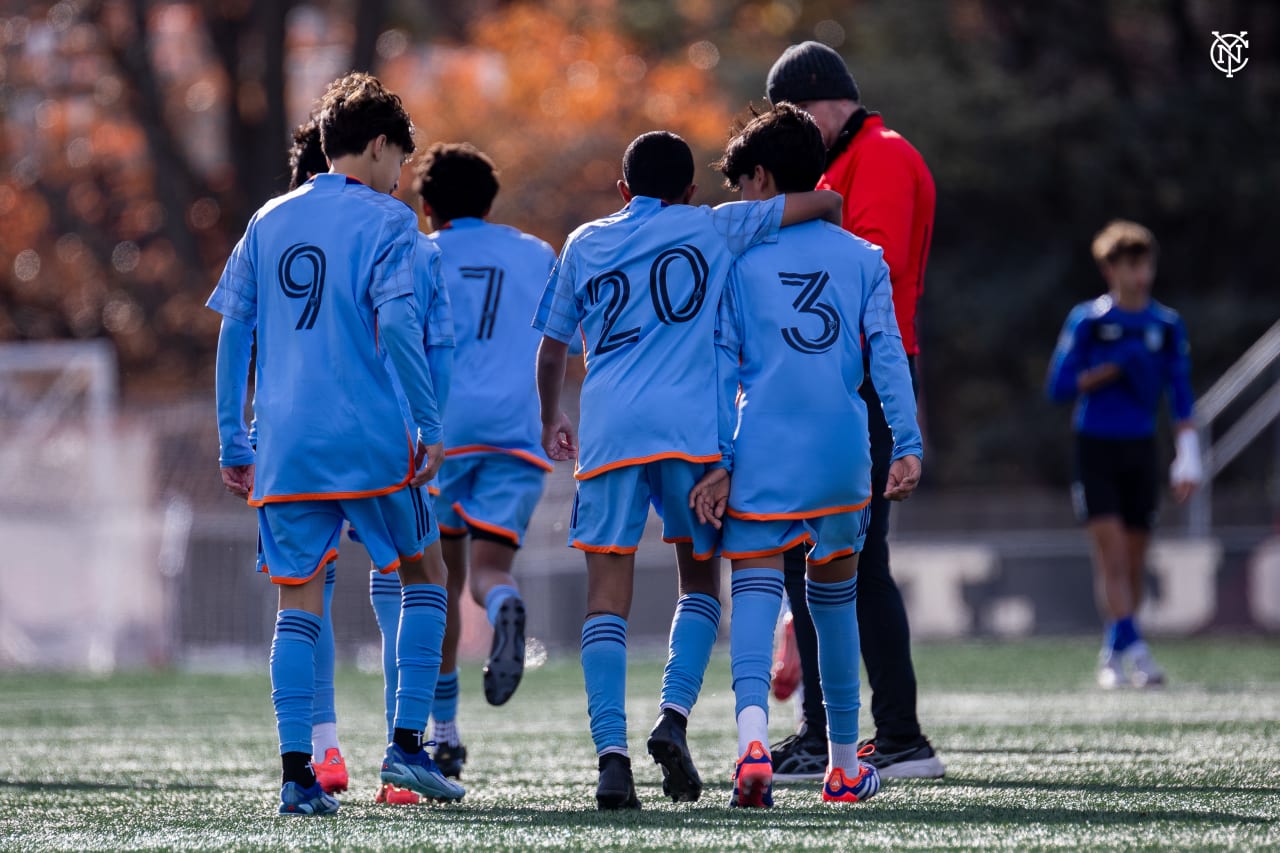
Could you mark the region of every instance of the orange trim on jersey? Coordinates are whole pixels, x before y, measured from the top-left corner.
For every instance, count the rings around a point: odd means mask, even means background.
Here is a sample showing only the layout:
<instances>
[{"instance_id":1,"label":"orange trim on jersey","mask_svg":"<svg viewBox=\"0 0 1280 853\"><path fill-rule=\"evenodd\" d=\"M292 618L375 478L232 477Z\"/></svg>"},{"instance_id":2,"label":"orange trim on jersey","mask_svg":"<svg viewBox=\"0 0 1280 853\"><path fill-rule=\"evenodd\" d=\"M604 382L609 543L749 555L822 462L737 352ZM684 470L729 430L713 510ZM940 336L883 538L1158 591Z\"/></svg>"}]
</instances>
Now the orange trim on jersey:
<instances>
[{"instance_id":1,"label":"orange trim on jersey","mask_svg":"<svg viewBox=\"0 0 1280 853\"><path fill-rule=\"evenodd\" d=\"M260 507L270 503L279 503L312 500L333 500L356 499L376 497L392 493L408 485L412 479L415 472L414 467L415 445L411 440L408 445L409 450L408 459L408 474L399 482L391 486L377 489L351 492L316 493L298 493L286 495L270 495L257 500L251 498L246 502L251 506Z\"/></svg>"},{"instance_id":2,"label":"orange trim on jersey","mask_svg":"<svg viewBox=\"0 0 1280 853\"><path fill-rule=\"evenodd\" d=\"M519 546L521 537L514 531L491 523L478 520L466 513L459 502L455 502L452 507L469 525L485 531L511 540L515 545Z\"/></svg>"},{"instance_id":3,"label":"orange trim on jersey","mask_svg":"<svg viewBox=\"0 0 1280 853\"><path fill-rule=\"evenodd\" d=\"M476 453L496 453L514 456L548 472L555 470L553 464L527 451L487 445L466 445L458 447L445 449L445 458Z\"/></svg>"},{"instance_id":4,"label":"orange trim on jersey","mask_svg":"<svg viewBox=\"0 0 1280 853\"><path fill-rule=\"evenodd\" d=\"M774 548L751 552L732 552L725 550L721 550L722 557L732 560L740 560L775 556L788 550L804 542L812 542L807 530L786 544Z\"/></svg>"},{"instance_id":5,"label":"orange trim on jersey","mask_svg":"<svg viewBox=\"0 0 1280 853\"><path fill-rule=\"evenodd\" d=\"M272 583L276 584L294 586L302 585L314 579L325 566L338 558L338 550L330 549L320 560L315 570L309 575L303 578L281 577L271 576L269 568L264 561L261 571L268 574Z\"/></svg>"},{"instance_id":6,"label":"orange trim on jersey","mask_svg":"<svg viewBox=\"0 0 1280 853\"><path fill-rule=\"evenodd\" d=\"M575 478L579 480L589 479L612 470L635 465L641 465L666 459L678 459L695 463L708 463L720 461L722 457L720 453L702 456L696 456L674 451L620 460L603 465L586 472L575 472Z\"/></svg>"},{"instance_id":7,"label":"orange trim on jersey","mask_svg":"<svg viewBox=\"0 0 1280 853\"><path fill-rule=\"evenodd\" d=\"M834 553L818 560L808 560L809 565L819 566L824 565L838 559L849 557L856 553L854 549L850 547Z\"/></svg>"},{"instance_id":8,"label":"orange trim on jersey","mask_svg":"<svg viewBox=\"0 0 1280 853\"><path fill-rule=\"evenodd\" d=\"M746 513L735 510L731 507L726 510L727 514L734 518L745 520L760 521L793 520L801 520L832 515L841 513L858 511L869 505L871 498L869 497L857 505L832 507L817 510L782 513Z\"/></svg>"},{"instance_id":9,"label":"orange trim on jersey","mask_svg":"<svg viewBox=\"0 0 1280 853\"><path fill-rule=\"evenodd\" d=\"M441 490L436 486L432 485L428 485L427 489L429 494L434 497L438 497L441 493Z\"/></svg>"},{"instance_id":10,"label":"orange trim on jersey","mask_svg":"<svg viewBox=\"0 0 1280 853\"><path fill-rule=\"evenodd\" d=\"M589 553L608 554L627 555L634 554L637 550L637 546L618 546L614 545L604 546L598 546L588 545L577 540L572 541L572 547Z\"/></svg>"}]
</instances>

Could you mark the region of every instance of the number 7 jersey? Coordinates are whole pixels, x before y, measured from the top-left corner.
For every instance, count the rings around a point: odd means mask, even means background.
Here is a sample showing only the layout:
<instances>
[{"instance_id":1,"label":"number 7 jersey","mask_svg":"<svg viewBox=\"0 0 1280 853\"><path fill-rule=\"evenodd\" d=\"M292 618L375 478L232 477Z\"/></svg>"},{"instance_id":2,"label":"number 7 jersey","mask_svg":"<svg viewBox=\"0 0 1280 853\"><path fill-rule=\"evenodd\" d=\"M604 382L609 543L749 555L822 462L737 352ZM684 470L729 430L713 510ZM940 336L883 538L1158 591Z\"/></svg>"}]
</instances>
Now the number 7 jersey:
<instances>
[{"instance_id":1,"label":"number 7 jersey","mask_svg":"<svg viewBox=\"0 0 1280 853\"><path fill-rule=\"evenodd\" d=\"M784 203L781 196L766 202L736 202L714 208L667 204L657 199L637 196L622 211L579 227L569 237L548 282L533 325L549 337L566 343L581 332L588 371L582 388L577 479L587 479L611 469L669 458L711 463L721 460L716 409L715 310L733 258L753 245L777 239Z\"/></svg>"}]
</instances>

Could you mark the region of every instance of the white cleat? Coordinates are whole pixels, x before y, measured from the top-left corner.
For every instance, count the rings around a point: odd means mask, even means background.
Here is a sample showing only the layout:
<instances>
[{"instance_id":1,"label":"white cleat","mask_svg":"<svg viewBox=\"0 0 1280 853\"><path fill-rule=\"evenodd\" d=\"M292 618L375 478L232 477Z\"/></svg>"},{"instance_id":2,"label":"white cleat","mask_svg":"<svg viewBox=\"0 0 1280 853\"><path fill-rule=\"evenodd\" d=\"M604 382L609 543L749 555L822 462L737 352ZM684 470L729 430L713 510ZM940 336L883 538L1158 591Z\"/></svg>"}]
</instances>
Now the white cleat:
<instances>
[{"instance_id":1,"label":"white cleat","mask_svg":"<svg viewBox=\"0 0 1280 853\"><path fill-rule=\"evenodd\" d=\"M1129 686L1130 682L1123 663L1121 655L1107 651L1100 659L1097 675L1097 683L1103 689L1110 690L1123 688Z\"/></svg>"},{"instance_id":2,"label":"white cleat","mask_svg":"<svg viewBox=\"0 0 1280 853\"><path fill-rule=\"evenodd\" d=\"M1149 649L1144 642L1139 641L1128 648L1122 655L1123 661L1130 671L1130 683L1134 686L1140 688L1162 687L1166 681L1165 671L1154 661Z\"/></svg>"}]
</instances>

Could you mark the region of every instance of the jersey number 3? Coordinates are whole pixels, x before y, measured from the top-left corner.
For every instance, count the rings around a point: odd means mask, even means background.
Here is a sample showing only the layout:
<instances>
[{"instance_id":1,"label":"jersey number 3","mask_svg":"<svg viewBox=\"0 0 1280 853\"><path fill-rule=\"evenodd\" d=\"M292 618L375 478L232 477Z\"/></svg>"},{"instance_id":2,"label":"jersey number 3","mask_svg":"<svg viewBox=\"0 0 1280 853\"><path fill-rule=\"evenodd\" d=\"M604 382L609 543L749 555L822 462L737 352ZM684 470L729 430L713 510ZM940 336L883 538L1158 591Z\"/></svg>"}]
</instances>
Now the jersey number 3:
<instances>
[{"instance_id":1,"label":"jersey number 3","mask_svg":"<svg viewBox=\"0 0 1280 853\"><path fill-rule=\"evenodd\" d=\"M796 273L779 273L780 282L786 286L800 287L801 291L794 301L793 306L799 313L812 315L821 319L823 324L821 334L814 339L806 338L796 326L781 329L781 334L787 344L801 353L818 354L825 352L833 346L839 337L841 326L839 315L830 304L818 301L830 277L825 271L804 274Z\"/></svg>"},{"instance_id":2,"label":"jersey number 3","mask_svg":"<svg viewBox=\"0 0 1280 853\"><path fill-rule=\"evenodd\" d=\"M305 307L294 329L300 330L313 328L317 319L323 293L326 271L326 260L324 252L317 246L305 244L294 244L285 252L278 265L278 278L284 294L291 299L306 299Z\"/></svg>"},{"instance_id":3,"label":"jersey number 3","mask_svg":"<svg viewBox=\"0 0 1280 853\"><path fill-rule=\"evenodd\" d=\"M649 294L657 317L665 325L688 322L697 316L705 300L709 268L704 256L696 247L686 244L663 251L655 259L650 268ZM602 330L593 354L601 355L638 341L641 329L636 327L614 332L614 327L630 300L630 281L622 270L613 270L594 277L587 282L587 297L592 305L600 303L607 293L608 303L604 309ZM691 275L690 294L681 306L673 306L670 292L669 269L680 262L687 266Z\"/></svg>"}]
</instances>

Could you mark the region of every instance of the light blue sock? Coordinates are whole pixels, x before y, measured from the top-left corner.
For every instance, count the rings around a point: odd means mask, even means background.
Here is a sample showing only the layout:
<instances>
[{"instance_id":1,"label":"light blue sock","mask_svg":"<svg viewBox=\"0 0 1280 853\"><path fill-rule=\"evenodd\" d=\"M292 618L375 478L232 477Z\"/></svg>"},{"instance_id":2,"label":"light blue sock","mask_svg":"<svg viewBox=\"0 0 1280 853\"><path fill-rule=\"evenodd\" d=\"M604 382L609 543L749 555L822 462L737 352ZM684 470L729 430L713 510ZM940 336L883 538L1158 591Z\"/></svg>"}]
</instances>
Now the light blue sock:
<instances>
[{"instance_id":1,"label":"light blue sock","mask_svg":"<svg viewBox=\"0 0 1280 853\"><path fill-rule=\"evenodd\" d=\"M617 615L598 615L587 620L582 629L581 658L588 704L591 732L597 753L614 752L627 753L625 701L627 655L626 640L627 622Z\"/></svg>"},{"instance_id":2,"label":"light blue sock","mask_svg":"<svg viewBox=\"0 0 1280 853\"><path fill-rule=\"evenodd\" d=\"M336 578L336 564L331 562L327 565L324 589L324 613L315 652L315 693L312 724L337 723L334 678L336 652L331 610Z\"/></svg>"},{"instance_id":3,"label":"light blue sock","mask_svg":"<svg viewBox=\"0 0 1280 853\"><path fill-rule=\"evenodd\" d=\"M664 672L660 702L660 708L670 707L687 717L698 698L705 673L717 635L722 610L717 599L703 593L691 593L680 597L675 612L669 637L669 657Z\"/></svg>"},{"instance_id":4,"label":"light blue sock","mask_svg":"<svg viewBox=\"0 0 1280 853\"><path fill-rule=\"evenodd\" d=\"M447 594L445 587L435 584L413 584L402 587L402 603L397 645L398 686L396 693L396 709L393 728L424 732L433 701L442 655L442 645L445 629Z\"/></svg>"},{"instance_id":5,"label":"light blue sock","mask_svg":"<svg viewBox=\"0 0 1280 853\"><path fill-rule=\"evenodd\" d=\"M398 670L396 660L396 643L399 630L401 603L401 585L398 577L395 573L383 574L375 570L370 574L370 597L376 620L382 635L382 666L384 678L384 699L387 729L387 742L392 741L396 691L398 684Z\"/></svg>"},{"instance_id":6,"label":"light blue sock","mask_svg":"<svg viewBox=\"0 0 1280 853\"><path fill-rule=\"evenodd\" d=\"M276 714L281 754L288 752L311 753L312 710L315 680L315 649L322 619L308 611L289 609L278 611L270 657L270 669L272 685L272 699Z\"/></svg>"},{"instance_id":7,"label":"light blue sock","mask_svg":"<svg viewBox=\"0 0 1280 853\"><path fill-rule=\"evenodd\" d=\"M445 723L454 721L457 715L459 692L459 682L457 670L446 674L441 672L436 685L434 703L432 709L432 718L439 723Z\"/></svg>"},{"instance_id":8,"label":"light blue sock","mask_svg":"<svg viewBox=\"0 0 1280 853\"><path fill-rule=\"evenodd\" d=\"M499 585L494 587L486 594L485 605L488 621L491 626L495 624L498 612L504 602L510 597L520 598L518 588L508 585Z\"/></svg>"},{"instance_id":9,"label":"light blue sock","mask_svg":"<svg viewBox=\"0 0 1280 853\"><path fill-rule=\"evenodd\" d=\"M834 744L855 744L858 739L858 717L860 706L860 648L856 607L856 578L829 584L806 579L806 598L817 635L819 671L828 721L828 740Z\"/></svg>"},{"instance_id":10,"label":"light blue sock","mask_svg":"<svg viewBox=\"0 0 1280 853\"><path fill-rule=\"evenodd\" d=\"M736 701L735 716L750 706L768 707L768 702L774 629L780 612L783 592L783 572L771 569L744 569L732 571L732 609L730 633L731 671Z\"/></svg>"}]
</instances>

